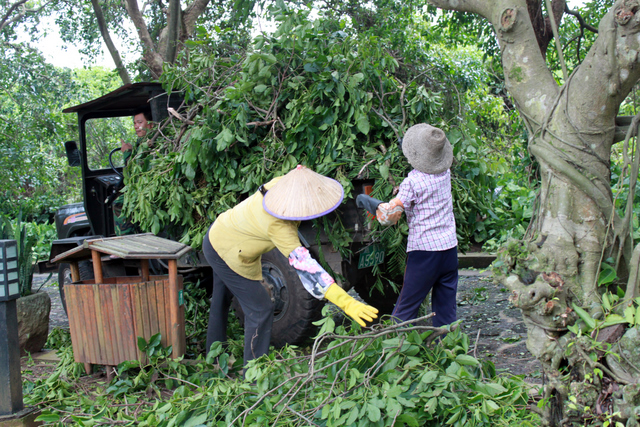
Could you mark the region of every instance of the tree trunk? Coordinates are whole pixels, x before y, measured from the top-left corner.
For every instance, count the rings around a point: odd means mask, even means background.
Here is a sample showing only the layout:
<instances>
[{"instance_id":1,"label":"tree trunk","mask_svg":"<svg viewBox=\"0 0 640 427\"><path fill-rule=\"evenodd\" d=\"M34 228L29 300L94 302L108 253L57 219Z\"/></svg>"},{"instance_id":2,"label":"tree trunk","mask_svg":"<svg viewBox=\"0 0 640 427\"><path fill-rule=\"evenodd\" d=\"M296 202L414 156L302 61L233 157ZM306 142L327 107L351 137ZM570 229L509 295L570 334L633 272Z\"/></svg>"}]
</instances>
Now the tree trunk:
<instances>
[{"instance_id":1,"label":"tree trunk","mask_svg":"<svg viewBox=\"0 0 640 427\"><path fill-rule=\"evenodd\" d=\"M160 31L160 36L156 42L152 39L136 0L125 0L124 4L128 14L137 30L143 49L143 57L155 79L162 74L163 62L173 63L176 58L180 43L190 37L195 29L195 24L198 18L206 9L210 0L195 0L182 12L180 0L170 0L168 10L168 25Z\"/></svg>"},{"instance_id":2,"label":"tree trunk","mask_svg":"<svg viewBox=\"0 0 640 427\"><path fill-rule=\"evenodd\" d=\"M100 30L102 37L113 60L119 75L124 84L130 84L131 80L118 51L114 44L113 44L103 12L98 0L91 0L92 5L98 22L98 26Z\"/></svg>"},{"instance_id":3,"label":"tree trunk","mask_svg":"<svg viewBox=\"0 0 640 427\"><path fill-rule=\"evenodd\" d=\"M505 265L501 279L512 292L512 302L522 310L528 330L527 347L541 362L548 379L545 389L546 397L557 404L546 407L545 423L558 426L565 410L562 404L569 394L580 395L574 382L584 389L582 395L593 397L593 403L586 400L584 406L594 405L599 392L587 392L587 388L597 387L598 380L588 384L583 380L597 367L605 367L589 359L590 348L585 336L577 340L567 329L578 320L573 304L593 313L601 312L597 281L602 259L611 256L621 260L618 276L623 277L628 274L632 245L629 228L615 212L610 184L610 158L615 132L615 119L620 105L640 77L638 62L640 43L637 33L640 28L640 2L636 0L618 0L600 22L598 38L582 64L559 86L548 69L538 44L529 7L538 0L428 0L438 7L480 14L492 22L501 47L506 87L513 98L528 130L530 152L540 164L541 186L531 230L524 242L507 246L502 255ZM638 273L633 271L627 286L630 294L637 292ZM560 375L558 369L563 365L572 366L571 380ZM624 379L609 371L613 379L624 385Z\"/></svg>"}]
</instances>

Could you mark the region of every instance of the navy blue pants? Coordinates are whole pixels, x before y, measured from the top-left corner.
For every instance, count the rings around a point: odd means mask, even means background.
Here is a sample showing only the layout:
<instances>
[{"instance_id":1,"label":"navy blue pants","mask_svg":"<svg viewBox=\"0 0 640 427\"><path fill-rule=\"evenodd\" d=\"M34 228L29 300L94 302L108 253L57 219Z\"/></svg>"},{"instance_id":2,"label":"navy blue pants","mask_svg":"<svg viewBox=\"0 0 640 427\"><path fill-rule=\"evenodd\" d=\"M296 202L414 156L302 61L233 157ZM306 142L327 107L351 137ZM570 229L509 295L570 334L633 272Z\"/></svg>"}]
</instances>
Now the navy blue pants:
<instances>
[{"instance_id":1,"label":"navy blue pants","mask_svg":"<svg viewBox=\"0 0 640 427\"><path fill-rule=\"evenodd\" d=\"M433 326L438 327L452 323L456 320L456 298L458 279L458 270L457 247L442 251L410 251L407 255L407 264L402 288L393 311L392 316L402 321L407 321L418 317L419 307L432 290L432 311L436 314L433 320Z\"/></svg>"},{"instance_id":2,"label":"navy blue pants","mask_svg":"<svg viewBox=\"0 0 640 427\"><path fill-rule=\"evenodd\" d=\"M273 320L274 306L267 292L260 282L242 277L232 270L213 248L207 235L203 240L203 251L206 258L213 271L213 288L207 333L206 351L208 352L212 344L217 341L225 343L227 339L227 327L229 310L233 295L237 298L244 314L244 366L249 361L268 353L269 349Z\"/></svg>"}]
</instances>

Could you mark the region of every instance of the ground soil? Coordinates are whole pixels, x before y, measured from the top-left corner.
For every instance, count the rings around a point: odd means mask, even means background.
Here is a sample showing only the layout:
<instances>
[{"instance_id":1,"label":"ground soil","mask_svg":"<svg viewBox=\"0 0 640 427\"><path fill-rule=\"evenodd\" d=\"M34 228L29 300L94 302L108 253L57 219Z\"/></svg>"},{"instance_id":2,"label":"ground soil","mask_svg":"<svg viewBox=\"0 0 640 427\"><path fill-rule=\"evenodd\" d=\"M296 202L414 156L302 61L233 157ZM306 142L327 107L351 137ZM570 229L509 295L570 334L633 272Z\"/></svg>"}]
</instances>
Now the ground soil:
<instances>
[{"instance_id":1,"label":"ground soil","mask_svg":"<svg viewBox=\"0 0 640 427\"><path fill-rule=\"evenodd\" d=\"M508 301L509 291L501 285L495 284L488 273L476 270L460 270L458 290L458 319L462 320L461 324L462 330L470 336L472 353L475 357L491 360L499 372L514 375L523 375L528 382L540 383L540 365L526 348L526 328L523 323L520 310L513 307ZM48 292L51 297L52 305L50 317L50 331L56 328L68 328L68 320L61 303L57 285L57 275L53 275L45 282L49 274L34 275L34 289L38 289L43 284L42 290ZM55 365L55 360L25 357L23 361L23 376L32 380L43 375L47 375Z\"/></svg>"},{"instance_id":2,"label":"ground soil","mask_svg":"<svg viewBox=\"0 0 640 427\"><path fill-rule=\"evenodd\" d=\"M537 383L541 381L540 364L526 348L527 331L522 319L521 311L513 306L508 299L510 294L507 288L494 282L490 275L474 270L460 270L457 299L458 303L457 317L461 322L462 330L469 335L475 357L491 360L499 372L515 375L524 375L528 382Z\"/></svg>"}]
</instances>

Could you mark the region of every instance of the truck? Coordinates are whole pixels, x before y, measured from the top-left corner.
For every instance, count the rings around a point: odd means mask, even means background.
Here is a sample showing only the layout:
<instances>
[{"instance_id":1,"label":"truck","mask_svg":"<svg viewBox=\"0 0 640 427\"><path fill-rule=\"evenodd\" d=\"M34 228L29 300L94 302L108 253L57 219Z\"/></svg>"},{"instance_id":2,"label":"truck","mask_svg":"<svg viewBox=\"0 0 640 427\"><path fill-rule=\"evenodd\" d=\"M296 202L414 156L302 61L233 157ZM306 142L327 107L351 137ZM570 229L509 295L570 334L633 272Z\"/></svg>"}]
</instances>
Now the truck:
<instances>
[{"instance_id":1,"label":"truck","mask_svg":"<svg viewBox=\"0 0 640 427\"><path fill-rule=\"evenodd\" d=\"M57 210L55 221L58 237L52 244L50 259L81 244L85 239L115 236L113 201L123 184L123 162L120 142L136 140L131 117L144 108L150 108L154 122L158 123L167 118L169 107L178 110L183 103L178 93L165 93L160 83L136 83L125 85L101 97L63 110L64 113L76 113L78 118L78 141L66 141L65 148L69 166L81 168L83 202L63 206ZM368 303L388 312L392 306L382 294L369 292L375 281L374 266L384 263L384 250L371 241L366 213L357 207L354 199L346 200L332 215L328 222L340 220L353 235L349 255L344 256L333 248L327 235L314 227L313 221L303 221L299 228L299 239L315 258L322 261L334 272L339 284L346 290L353 288ZM262 256L262 267L264 282L275 303L272 344L278 348L286 344L300 344L315 333L316 328L313 324L320 316L324 302L312 297L303 287L297 275L284 256L276 249ZM211 283L212 273L202 253L197 252L182 258L178 264L178 271L188 280ZM103 265L103 273L107 278L137 273L137 266L114 258ZM66 310L64 288L71 280L69 264L61 264L58 271L60 295ZM354 180L355 193L368 194L375 183L371 180ZM81 280L92 278L93 270L89 260L79 265ZM161 262L153 266L160 275L166 267ZM235 303L236 313L242 319L240 307Z\"/></svg>"}]
</instances>

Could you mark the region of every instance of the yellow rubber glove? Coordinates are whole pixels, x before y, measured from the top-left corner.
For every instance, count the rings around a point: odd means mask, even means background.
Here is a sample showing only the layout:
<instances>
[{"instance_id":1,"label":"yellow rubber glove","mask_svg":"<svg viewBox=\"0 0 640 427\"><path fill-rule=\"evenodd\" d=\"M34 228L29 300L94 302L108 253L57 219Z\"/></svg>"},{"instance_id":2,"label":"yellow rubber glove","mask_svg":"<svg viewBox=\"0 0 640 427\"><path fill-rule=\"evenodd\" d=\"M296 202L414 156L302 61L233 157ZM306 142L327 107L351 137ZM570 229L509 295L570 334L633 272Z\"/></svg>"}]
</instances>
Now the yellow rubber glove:
<instances>
[{"instance_id":1,"label":"yellow rubber glove","mask_svg":"<svg viewBox=\"0 0 640 427\"><path fill-rule=\"evenodd\" d=\"M334 283L335 284L330 285L325 294L324 297L344 311L349 316L362 326L365 327L366 325L363 320L370 322L375 318L377 318L378 309L358 301L353 298L338 285Z\"/></svg>"}]
</instances>

